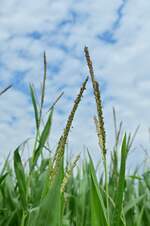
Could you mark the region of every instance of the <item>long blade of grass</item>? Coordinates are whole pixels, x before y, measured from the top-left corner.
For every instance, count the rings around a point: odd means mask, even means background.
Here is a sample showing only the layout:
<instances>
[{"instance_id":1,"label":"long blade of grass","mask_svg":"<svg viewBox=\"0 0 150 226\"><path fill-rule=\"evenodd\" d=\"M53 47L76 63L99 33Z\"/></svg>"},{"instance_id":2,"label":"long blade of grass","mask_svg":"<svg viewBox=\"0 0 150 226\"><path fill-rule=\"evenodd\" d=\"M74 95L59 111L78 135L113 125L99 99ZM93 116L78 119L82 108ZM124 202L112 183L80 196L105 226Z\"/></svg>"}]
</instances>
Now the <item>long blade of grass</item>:
<instances>
[{"instance_id":1,"label":"long blade of grass","mask_svg":"<svg viewBox=\"0 0 150 226\"><path fill-rule=\"evenodd\" d=\"M47 194L41 202L39 206L36 211L30 214L27 226L46 226L50 225L55 226L62 226L61 207L62 206L61 199L62 201L61 196L60 189L62 181L63 175L63 166L62 168L63 161L61 161L60 167L57 175L51 186L49 184L49 190L47 193Z\"/></svg>"},{"instance_id":2,"label":"long blade of grass","mask_svg":"<svg viewBox=\"0 0 150 226\"><path fill-rule=\"evenodd\" d=\"M126 134L125 135L123 139L121 151L121 163L120 167L119 180L117 190L115 201L115 207L114 211L113 224L111 225L116 226L120 226L121 219L121 215L123 202L123 198L125 187L125 174L126 162L127 154L128 150L127 152Z\"/></svg>"},{"instance_id":3,"label":"long blade of grass","mask_svg":"<svg viewBox=\"0 0 150 226\"><path fill-rule=\"evenodd\" d=\"M5 88L5 89L0 92L0 95L4 94L5 92L11 88L12 88L12 85L9 85L9 86Z\"/></svg>"},{"instance_id":4,"label":"long blade of grass","mask_svg":"<svg viewBox=\"0 0 150 226\"><path fill-rule=\"evenodd\" d=\"M35 119L36 127L37 131L39 128L39 118L38 107L36 99L35 92L33 85L30 84L30 90L32 102L34 110Z\"/></svg>"},{"instance_id":5,"label":"long blade of grass","mask_svg":"<svg viewBox=\"0 0 150 226\"><path fill-rule=\"evenodd\" d=\"M46 123L41 135L39 140L39 144L33 155L32 170L36 164L39 157L48 138L49 136L52 122L53 108L49 114L49 116Z\"/></svg>"},{"instance_id":6,"label":"long blade of grass","mask_svg":"<svg viewBox=\"0 0 150 226\"><path fill-rule=\"evenodd\" d=\"M124 210L124 214L125 214L131 209L138 204L140 203L138 202L141 202L145 196L145 194L142 195L132 200L130 200L130 202L125 205Z\"/></svg>"},{"instance_id":7,"label":"long blade of grass","mask_svg":"<svg viewBox=\"0 0 150 226\"><path fill-rule=\"evenodd\" d=\"M0 186L1 184L4 180L5 178L8 174L8 173L3 174L5 175L0 176Z\"/></svg>"},{"instance_id":8,"label":"long blade of grass","mask_svg":"<svg viewBox=\"0 0 150 226\"><path fill-rule=\"evenodd\" d=\"M40 110L39 116L39 120L40 122L42 117L43 103L44 105L45 91L46 82L47 72L47 65L46 54L44 51L44 73L42 85L41 95Z\"/></svg>"},{"instance_id":9,"label":"long blade of grass","mask_svg":"<svg viewBox=\"0 0 150 226\"><path fill-rule=\"evenodd\" d=\"M92 160L89 154L90 162L90 199L91 217L91 225L94 226L108 226L107 212L105 207L102 195L101 195L97 180L96 178L95 171Z\"/></svg>"},{"instance_id":10,"label":"long blade of grass","mask_svg":"<svg viewBox=\"0 0 150 226\"><path fill-rule=\"evenodd\" d=\"M17 185L19 189L20 197L22 204L23 208L26 209L27 207L27 198L26 200L27 194L26 179L23 165L21 159L20 155L19 154L19 150L20 146L15 150L14 155L14 166L15 172L17 183Z\"/></svg>"}]
</instances>

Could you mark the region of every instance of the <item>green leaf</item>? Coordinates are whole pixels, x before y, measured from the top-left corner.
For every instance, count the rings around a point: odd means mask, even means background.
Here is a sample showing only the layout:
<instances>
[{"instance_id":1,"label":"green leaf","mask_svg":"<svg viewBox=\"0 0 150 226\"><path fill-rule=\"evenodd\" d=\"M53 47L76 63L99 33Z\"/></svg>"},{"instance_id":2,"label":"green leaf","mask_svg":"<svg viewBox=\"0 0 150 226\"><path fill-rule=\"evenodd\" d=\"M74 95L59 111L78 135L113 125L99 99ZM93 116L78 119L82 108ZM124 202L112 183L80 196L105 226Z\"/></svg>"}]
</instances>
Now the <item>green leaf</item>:
<instances>
[{"instance_id":1,"label":"green leaf","mask_svg":"<svg viewBox=\"0 0 150 226\"><path fill-rule=\"evenodd\" d=\"M139 214L136 219L136 224L137 226L141 226L142 224L142 218L144 210L144 208L143 206Z\"/></svg>"},{"instance_id":2,"label":"green leaf","mask_svg":"<svg viewBox=\"0 0 150 226\"><path fill-rule=\"evenodd\" d=\"M91 217L91 225L94 226L108 226L108 222L106 208L105 209L103 198L100 192L100 190L98 186L97 177L96 179L95 171L92 160L89 154L90 162L90 199Z\"/></svg>"},{"instance_id":3,"label":"green leaf","mask_svg":"<svg viewBox=\"0 0 150 226\"><path fill-rule=\"evenodd\" d=\"M50 225L55 226L62 226L62 206L63 204L61 195L60 190L61 185L63 176L63 171L62 164L59 169L59 171L52 184L51 186L49 183L49 190L43 200L41 200L41 202L39 206L33 211L30 214L27 226L46 226ZM46 180L45 183L47 183Z\"/></svg>"},{"instance_id":4,"label":"green leaf","mask_svg":"<svg viewBox=\"0 0 150 226\"><path fill-rule=\"evenodd\" d=\"M142 195L132 200L130 200L124 208L124 214L125 214L131 209L138 204L139 204L139 201L140 203L145 196L145 194Z\"/></svg>"},{"instance_id":5,"label":"green leaf","mask_svg":"<svg viewBox=\"0 0 150 226\"><path fill-rule=\"evenodd\" d=\"M30 90L32 102L34 110L35 118L36 128L38 131L39 127L39 117L37 103L34 89L33 85L30 84Z\"/></svg>"},{"instance_id":6,"label":"green leaf","mask_svg":"<svg viewBox=\"0 0 150 226\"><path fill-rule=\"evenodd\" d=\"M5 175L0 176L0 184L4 181L5 177L9 174L7 173L3 174Z\"/></svg>"},{"instance_id":7,"label":"green leaf","mask_svg":"<svg viewBox=\"0 0 150 226\"><path fill-rule=\"evenodd\" d=\"M14 155L14 166L17 183L17 185L19 189L20 197L22 204L23 208L26 209L27 207L27 202L26 198L27 196L26 192L27 194L26 180L25 175L24 168L22 164L21 158L19 154L19 150L20 146L15 150Z\"/></svg>"},{"instance_id":8,"label":"green leaf","mask_svg":"<svg viewBox=\"0 0 150 226\"><path fill-rule=\"evenodd\" d=\"M42 152L44 146L48 138L50 132L52 121L53 109L52 109L49 115L48 119L44 128L41 135L39 140L39 144L37 148L34 153L33 157L33 161L32 170L36 164L39 157Z\"/></svg>"},{"instance_id":9,"label":"green leaf","mask_svg":"<svg viewBox=\"0 0 150 226\"><path fill-rule=\"evenodd\" d=\"M40 122L42 115L43 103L44 105L45 91L46 82L47 72L47 65L46 54L44 51L44 73L42 85L41 96L40 108L39 119Z\"/></svg>"},{"instance_id":10,"label":"green leaf","mask_svg":"<svg viewBox=\"0 0 150 226\"><path fill-rule=\"evenodd\" d=\"M123 139L121 151L121 163L120 167L119 180L118 184L117 189L115 200L115 206L113 218L113 224L111 225L116 226L120 226L121 222L121 217L123 202L123 198L125 186L125 176L126 160L128 151L127 151L126 134L125 135Z\"/></svg>"}]
</instances>

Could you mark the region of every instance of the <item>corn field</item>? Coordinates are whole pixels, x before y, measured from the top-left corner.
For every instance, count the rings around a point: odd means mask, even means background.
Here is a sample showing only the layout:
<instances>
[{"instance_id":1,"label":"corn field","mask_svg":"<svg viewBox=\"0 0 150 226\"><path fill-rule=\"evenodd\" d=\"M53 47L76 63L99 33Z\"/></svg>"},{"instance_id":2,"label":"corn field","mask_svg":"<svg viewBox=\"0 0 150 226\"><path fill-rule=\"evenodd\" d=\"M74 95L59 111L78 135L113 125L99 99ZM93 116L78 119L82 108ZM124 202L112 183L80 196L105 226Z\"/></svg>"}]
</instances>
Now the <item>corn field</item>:
<instances>
[{"instance_id":1,"label":"corn field","mask_svg":"<svg viewBox=\"0 0 150 226\"><path fill-rule=\"evenodd\" d=\"M108 165L108 158L105 127L100 87L95 77L92 61L87 46L84 50L89 76L83 82L69 115L63 133L58 141L56 150L50 157L44 155L44 150L49 148L47 144L50 134L54 111L57 103L63 94L59 96L49 110L47 120L43 127L43 109L45 97L45 88L47 73L47 67L46 56L44 53L44 73L40 98L38 101L36 91L32 83L29 87L35 118L35 137L31 155L27 162L23 162L22 155L23 144L19 145L13 153L13 165L8 158L4 163L0 173L0 226L150 226L150 169L146 169L141 173L136 169L132 175L127 175L126 168L127 157L132 145L135 135L132 136L125 133L121 135L122 125L117 126L115 114L115 110L113 111L114 115L115 134L116 138L114 146L111 151L111 161ZM96 106L97 114L94 118L96 135L100 150L100 157L103 168L101 173L99 167L96 167L89 149L87 151L87 156L82 162L81 166L77 166L80 155L66 164L65 152L67 139L77 110L82 101L82 96L85 91L87 82L91 82L93 89L93 100ZM6 92L11 86L0 92L0 98L4 98L2 94Z\"/></svg>"}]
</instances>

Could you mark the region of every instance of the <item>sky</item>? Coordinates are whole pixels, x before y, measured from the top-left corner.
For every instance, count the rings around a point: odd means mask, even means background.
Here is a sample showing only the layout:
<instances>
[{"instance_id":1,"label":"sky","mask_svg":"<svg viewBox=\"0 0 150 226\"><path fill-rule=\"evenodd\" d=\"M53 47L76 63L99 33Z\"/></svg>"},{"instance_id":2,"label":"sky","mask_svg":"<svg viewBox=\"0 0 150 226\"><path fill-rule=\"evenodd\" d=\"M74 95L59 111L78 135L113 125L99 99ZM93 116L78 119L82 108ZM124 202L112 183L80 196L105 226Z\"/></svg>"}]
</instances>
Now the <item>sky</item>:
<instances>
[{"instance_id":1,"label":"sky","mask_svg":"<svg viewBox=\"0 0 150 226\"><path fill-rule=\"evenodd\" d=\"M40 84L43 74L43 52L46 51L48 66L46 92L46 98L45 111L53 102L62 91L64 91L64 95L56 106L50 139L50 147L54 150L65 125L66 121L74 100L84 79L88 75L88 71L84 55L84 46L88 46L93 63L96 78L100 84L102 96L107 139L108 155L112 149L114 141L114 134L112 108L115 107L118 121L123 120L123 128L128 132L134 132L137 126L141 125L135 141L133 150L130 154L129 159L129 167L141 163L145 157L143 149L149 150L149 135L148 131L150 124L150 119L149 115L150 107L150 65L149 61L150 57L150 1L146 0L64 0L31 0L8 0L10 1L1 0L0 15L0 91L10 84L14 84L12 88L0 98L0 151L2 158L6 158L7 154L14 149L28 137L33 138L34 130L33 110L29 90L29 83L33 83L39 93ZM88 148L96 160L100 155L93 119L95 112L95 104L92 92L92 88L90 80L81 103L77 112L75 118L69 137L69 148L73 156L83 151L83 149Z\"/></svg>"}]
</instances>

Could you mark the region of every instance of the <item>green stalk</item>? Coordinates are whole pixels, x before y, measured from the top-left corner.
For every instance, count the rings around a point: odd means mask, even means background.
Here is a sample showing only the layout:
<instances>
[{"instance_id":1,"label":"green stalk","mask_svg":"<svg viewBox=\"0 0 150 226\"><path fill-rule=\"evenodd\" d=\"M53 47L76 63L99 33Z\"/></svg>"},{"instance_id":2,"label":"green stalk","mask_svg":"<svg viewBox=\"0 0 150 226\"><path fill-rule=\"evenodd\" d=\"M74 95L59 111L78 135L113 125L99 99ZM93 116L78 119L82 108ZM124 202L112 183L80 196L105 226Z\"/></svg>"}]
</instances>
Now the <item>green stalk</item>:
<instances>
[{"instance_id":1,"label":"green stalk","mask_svg":"<svg viewBox=\"0 0 150 226\"><path fill-rule=\"evenodd\" d=\"M109 211L109 190L108 177L107 166L107 162L105 157L103 157L104 168L105 178L105 184L106 196L106 200L107 214L108 222L109 226L110 226L110 222Z\"/></svg>"},{"instance_id":2,"label":"green stalk","mask_svg":"<svg viewBox=\"0 0 150 226\"><path fill-rule=\"evenodd\" d=\"M103 109L102 105L100 89L99 87L99 83L95 80L95 76L93 68L92 61L89 54L88 47L85 47L84 50L86 59L90 74L93 87L93 91L95 98L96 105L97 111L97 119L96 117L94 118L96 126L97 134L101 151L102 151L102 155L104 166L105 180L106 198L107 216L108 220L108 224L110 225L109 212L109 196L108 179L107 165L106 156L106 135L105 131L103 113Z\"/></svg>"}]
</instances>

